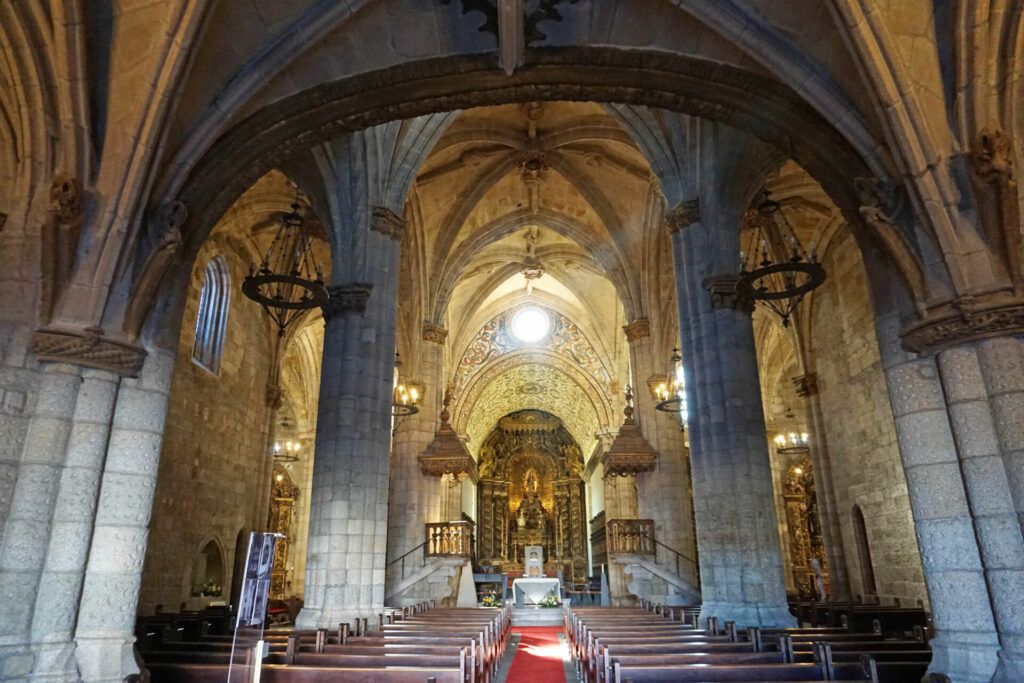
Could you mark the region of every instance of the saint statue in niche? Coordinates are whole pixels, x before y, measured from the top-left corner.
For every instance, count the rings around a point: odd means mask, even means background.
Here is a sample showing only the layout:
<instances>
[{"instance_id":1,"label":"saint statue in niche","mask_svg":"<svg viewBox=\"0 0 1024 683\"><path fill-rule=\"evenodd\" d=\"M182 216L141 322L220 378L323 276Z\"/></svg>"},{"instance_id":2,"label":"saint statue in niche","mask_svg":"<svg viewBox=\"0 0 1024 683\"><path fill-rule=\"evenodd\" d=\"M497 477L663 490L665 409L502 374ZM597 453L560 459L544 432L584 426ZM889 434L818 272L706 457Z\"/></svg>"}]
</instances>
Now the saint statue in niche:
<instances>
[{"instance_id":1,"label":"saint statue in niche","mask_svg":"<svg viewBox=\"0 0 1024 683\"><path fill-rule=\"evenodd\" d=\"M537 495L539 488L539 478L535 469L531 467L527 471L524 477L524 494L529 496L532 495Z\"/></svg>"}]
</instances>

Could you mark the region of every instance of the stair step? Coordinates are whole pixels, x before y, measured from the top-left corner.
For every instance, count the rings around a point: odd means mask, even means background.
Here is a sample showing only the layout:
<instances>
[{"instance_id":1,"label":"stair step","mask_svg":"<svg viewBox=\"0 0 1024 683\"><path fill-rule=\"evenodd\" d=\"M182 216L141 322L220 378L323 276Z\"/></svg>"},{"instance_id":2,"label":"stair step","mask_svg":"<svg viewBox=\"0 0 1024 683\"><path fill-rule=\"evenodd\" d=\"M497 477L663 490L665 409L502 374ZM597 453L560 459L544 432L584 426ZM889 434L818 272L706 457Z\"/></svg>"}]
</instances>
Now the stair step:
<instances>
[{"instance_id":1,"label":"stair step","mask_svg":"<svg viewBox=\"0 0 1024 683\"><path fill-rule=\"evenodd\" d=\"M512 626L560 626L563 622L563 613L561 608L513 608L512 613Z\"/></svg>"}]
</instances>

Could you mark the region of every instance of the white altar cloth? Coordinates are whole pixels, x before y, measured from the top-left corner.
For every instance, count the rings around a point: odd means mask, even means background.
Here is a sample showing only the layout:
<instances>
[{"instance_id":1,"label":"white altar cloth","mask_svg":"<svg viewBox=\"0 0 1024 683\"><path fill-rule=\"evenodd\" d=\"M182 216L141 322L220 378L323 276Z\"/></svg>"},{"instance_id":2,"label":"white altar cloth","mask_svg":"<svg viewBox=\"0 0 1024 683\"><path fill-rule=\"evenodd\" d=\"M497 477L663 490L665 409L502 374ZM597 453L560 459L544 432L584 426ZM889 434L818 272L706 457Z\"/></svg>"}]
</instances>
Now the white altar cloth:
<instances>
[{"instance_id":1,"label":"white altar cloth","mask_svg":"<svg viewBox=\"0 0 1024 683\"><path fill-rule=\"evenodd\" d=\"M531 603L537 604L553 589L561 601L560 579L553 577L524 577L522 578L516 578L513 582L513 593L516 599L516 605L520 604L519 596L517 590L522 591L525 596Z\"/></svg>"}]
</instances>

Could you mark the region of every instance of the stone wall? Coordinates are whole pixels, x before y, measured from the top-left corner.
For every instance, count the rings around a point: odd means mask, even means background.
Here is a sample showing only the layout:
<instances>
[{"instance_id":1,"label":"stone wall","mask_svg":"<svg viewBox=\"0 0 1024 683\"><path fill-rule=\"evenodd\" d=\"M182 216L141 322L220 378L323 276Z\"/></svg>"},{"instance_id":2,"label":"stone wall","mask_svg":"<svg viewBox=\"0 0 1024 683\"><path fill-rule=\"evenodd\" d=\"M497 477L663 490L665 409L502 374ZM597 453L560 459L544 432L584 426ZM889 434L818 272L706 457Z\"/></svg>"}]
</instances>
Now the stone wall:
<instances>
[{"instance_id":1,"label":"stone wall","mask_svg":"<svg viewBox=\"0 0 1024 683\"><path fill-rule=\"evenodd\" d=\"M223 599L229 599L236 542L240 530L248 531L265 526L267 510L256 510L267 449L267 431L270 415L265 398L272 354L270 332L261 309L241 294L240 286L250 264L250 255L240 246L216 234L204 246L196 260L179 343L160 463L140 600L140 614L151 614L159 603L172 612L186 599L192 608L203 600L191 595L190 581L194 559L208 541L213 540L222 549L224 570ZM206 262L218 253L224 257L230 272L230 305L220 370L216 375L192 360L192 352L200 293Z\"/></svg>"},{"instance_id":2,"label":"stone wall","mask_svg":"<svg viewBox=\"0 0 1024 683\"><path fill-rule=\"evenodd\" d=\"M899 598L904 606L927 600L906 482L897 445L891 406L882 369L863 263L852 237L847 234L836 238L824 260L829 280L814 294L812 304L812 344L829 453L832 464L837 508L853 596L864 595L859 554L854 533L853 508L858 504L863 511L878 593L883 604L892 604L893 598Z\"/></svg>"}]
</instances>

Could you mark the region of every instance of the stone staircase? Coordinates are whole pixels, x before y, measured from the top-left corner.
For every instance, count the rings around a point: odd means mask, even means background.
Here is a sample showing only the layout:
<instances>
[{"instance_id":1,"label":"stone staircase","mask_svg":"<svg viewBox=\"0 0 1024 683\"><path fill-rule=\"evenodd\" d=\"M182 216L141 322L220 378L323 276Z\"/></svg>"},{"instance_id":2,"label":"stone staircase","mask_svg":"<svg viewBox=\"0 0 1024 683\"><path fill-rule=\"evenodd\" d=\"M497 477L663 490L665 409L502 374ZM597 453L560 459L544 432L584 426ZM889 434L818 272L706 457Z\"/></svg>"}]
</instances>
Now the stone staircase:
<instances>
[{"instance_id":1,"label":"stone staircase","mask_svg":"<svg viewBox=\"0 0 1024 683\"><path fill-rule=\"evenodd\" d=\"M560 608L547 608L525 607L523 608L512 608L512 626L546 626L557 627L563 625L563 610Z\"/></svg>"},{"instance_id":2,"label":"stone staircase","mask_svg":"<svg viewBox=\"0 0 1024 683\"><path fill-rule=\"evenodd\" d=\"M467 559L460 557L433 557L426 560L424 565L404 578L387 593L386 604L397 607L410 606L424 601L435 600L438 605L443 605L445 600L451 601L452 607L459 590L460 573L463 566L467 564Z\"/></svg>"},{"instance_id":3,"label":"stone staircase","mask_svg":"<svg viewBox=\"0 0 1024 683\"><path fill-rule=\"evenodd\" d=\"M629 591L640 598L672 605L693 605L701 603L701 592L694 584L654 561L651 556L628 554L616 554L614 561L623 565L626 573L632 576ZM651 594L649 586L652 576L660 579L668 586L669 594L663 597Z\"/></svg>"}]
</instances>

